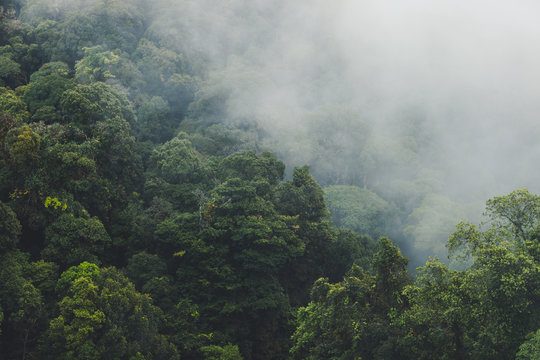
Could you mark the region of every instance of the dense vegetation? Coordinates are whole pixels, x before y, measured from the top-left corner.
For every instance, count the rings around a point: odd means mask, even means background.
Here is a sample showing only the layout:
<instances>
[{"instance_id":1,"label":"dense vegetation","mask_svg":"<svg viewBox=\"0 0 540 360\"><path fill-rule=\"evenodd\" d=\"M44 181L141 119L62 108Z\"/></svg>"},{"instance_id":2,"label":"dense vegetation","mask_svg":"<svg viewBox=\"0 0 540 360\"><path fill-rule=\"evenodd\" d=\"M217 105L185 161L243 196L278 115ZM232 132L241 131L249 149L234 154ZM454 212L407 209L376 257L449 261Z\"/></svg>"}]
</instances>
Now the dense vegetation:
<instances>
[{"instance_id":1,"label":"dense vegetation","mask_svg":"<svg viewBox=\"0 0 540 360\"><path fill-rule=\"evenodd\" d=\"M366 159L342 177L359 179L353 187L346 181L329 182L318 169L324 191L306 166L295 167L286 178L285 164L264 147L272 141L256 122L246 118L233 124L219 121L226 108L223 91L214 90L209 79L210 64L203 55L183 50L185 33L161 33L151 2L106 0L53 2L38 0L7 0L0 8L0 341L0 353L4 359L536 359L540 354L540 197L522 189L487 201L487 221L481 226L459 222L447 245L453 259L460 264L454 270L434 257L419 269L415 280L408 270L408 260L387 236L401 236L401 208L367 188L371 161ZM424 210L433 209L426 196Z\"/></svg>"}]
</instances>

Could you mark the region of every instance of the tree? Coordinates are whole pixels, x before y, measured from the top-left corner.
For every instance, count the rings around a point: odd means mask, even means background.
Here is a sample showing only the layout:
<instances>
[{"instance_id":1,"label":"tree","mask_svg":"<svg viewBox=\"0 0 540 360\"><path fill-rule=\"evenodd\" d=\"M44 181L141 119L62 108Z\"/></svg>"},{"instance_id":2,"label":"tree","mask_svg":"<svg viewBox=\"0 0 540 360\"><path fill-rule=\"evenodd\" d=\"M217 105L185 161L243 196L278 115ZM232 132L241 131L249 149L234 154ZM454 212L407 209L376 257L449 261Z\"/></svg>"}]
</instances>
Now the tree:
<instances>
[{"instance_id":1,"label":"tree","mask_svg":"<svg viewBox=\"0 0 540 360\"><path fill-rule=\"evenodd\" d=\"M187 113L188 105L193 101L195 93L197 89L197 82L195 78L189 75L176 73L171 76L164 84L164 96L172 106L171 107L171 111L178 117L182 117Z\"/></svg>"},{"instance_id":2,"label":"tree","mask_svg":"<svg viewBox=\"0 0 540 360\"><path fill-rule=\"evenodd\" d=\"M105 121L101 121L97 123L94 129L94 134L96 146L96 157L97 171L100 176L113 181L114 184L128 191L134 191L140 186L141 182L140 178L142 170L141 158L135 151L135 138L130 134L131 128L128 122L118 116Z\"/></svg>"},{"instance_id":3,"label":"tree","mask_svg":"<svg viewBox=\"0 0 540 360\"><path fill-rule=\"evenodd\" d=\"M41 137L28 125L23 125L23 126L11 129L6 136L6 149L9 155L9 160L12 166L16 168L18 173L28 173L34 166L36 162L40 148Z\"/></svg>"},{"instance_id":4,"label":"tree","mask_svg":"<svg viewBox=\"0 0 540 360\"><path fill-rule=\"evenodd\" d=\"M135 116L131 105L127 98L102 82L96 82L88 85L79 84L74 87L63 92L60 99L60 106L66 122L70 122L88 130L99 121L106 122L118 118L122 119L130 123L135 123Z\"/></svg>"},{"instance_id":5,"label":"tree","mask_svg":"<svg viewBox=\"0 0 540 360\"><path fill-rule=\"evenodd\" d=\"M328 277L331 282L339 282L351 267L355 264L368 271L371 271L373 257L377 249L377 242L368 237L349 230L339 230L335 239L328 246L328 256L331 261L328 261L324 269L324 274Z\"/></svg>"},{"instance_id":6,"label":"tree","mask_svg":"<svg viewBox=\"0 0 540 360\"><path fill-rule=\"evenodd\" d=\"M172 184L189 183L199 183L204 179L205 171L202 157L193 147L191 143L187 138L186 133L180 133L174 138L164 144L153 152L152 158L156 165L156 168L163 179Z\"/></svg>"},{"instance_id":7,"label":"tree","mask_svg":"<svg viewBox=\"0 0 540 360\"><path fill-rule=\"evenodd\" d=\"M20 80L23 76L21 72L20 64L19 64L13 60L11 54L2 55L0 57L0 85L5 86L15 87L23 82Z\"/></svg>"},{"instance_id":8,"label":"tree","mask_svg":"<svg viewBox=\"0 0 540 360\"><path fill-rule=\"evenodd\" d=\"M239 351L238 346L234 345L234 346L230 344L222 347L221 346L213 345L202 347L202 352L203 350L205 360L241 360L243 359Z\"/></svg>"},{"instance_id":9,"label":"tree","mask_svg":"<svg viewBox=\"0 0 540 360\"><path fill-rule=\"evenodd\" d=\"M398 247L393 244L390 239L384 237L379 239L379 248L374 257L373 266L376 276L376 294L378 298L376 305L385 311L389 311L394 308L402 307L403 301L401 292L404 286L408 284L411 280L407 270L408 258L404 257Z\"/></svg>"},{"instance_id":10,"label":"tree","mask_svg":"<svg viewBox=\"0 0 540 360\"><path fill-rule=\"evenodd\" d=\"M42 179L53 189L57 191L64 191L68 189L75 183L93 176L97 171L96 156L98 148L98 142L94 139L88 139L79 129L72 127L59 124L56 124L46 127L40 131L42 141L41 146L45 150L41 152L39 161L41 170Z\"/></svg>"},{"instance_id":11,"label":"tree","mask_svg":"<svg viewBox=\"0 0 540 360\"><path fill-rule=\"evenodd\" d=\"M155 96L141 104L138 110L138 127L139 135L141 140L149 140L155 143L158 143L169 140L173 135L177 125L175 119L171 117L171 110L167 101L160 97Z\"/></svg>"},{"instance_id":12,"label":"tree","mask_svg":"<svg viewBox=\"0 0 540 360\"><path fill-rule=\"evenodd\" d=\"M118 54L111 51L104 51L103 47L99 46L83 48L86 56L75 63L75 78L79 83L86 84L90 84L97 81L101 82L105 82L109 79L114 77L110 70L110 67L116 65L120 60Z\"/></svg>"},{"instance_id":13,"label":"tree","mask_svg":"<svg viewBox=\"0 0 540 360\"><path fill-rule=\"evenodd\" d=\"M299 215L300 220L316 222L329 215L324 199L324 192L309 173L309 166L299 167L294 169L292 181L284 183L278 193L278 209L283 213L289 215Z\"/></svg>"},{"instance_id":14,"label":"tree","mask_svg":"<svg viewBox=\"0 0 540 360\"><path fill-rule=\"evenodd\" d=\"M397 345L399 330L394 323L406 307L400 291L410 282L406 269L407 259L402 256L397 248L387 238L380 238L379 249L374 257L372 266L375 271L374 277L369 275L357 265L353 265L342 281L333 285L323 278L316 281L311 291L311 301L307 306L299 308L296 329L292 338L293 343L290 352L292 359L357 359L361 358L378 359L400 359L401 355Z\"/></svg>"},{"instance_id":15,"label":"tree","mask_svg":"<svg viewBox=\"0 0 540 360\"><path fill-rule=\"evenodd\" d=\"M56 269L53 264L43 262L29 263L27 255L16 250L11 250L0 255L2 266L0 273L0 282L2 286L0 290L0 308L2 308L4 317L2 338L0 342L0 350L6 358L23 358L36 349L37 339L46 327L52 309L49 305L47 297L50 293L49 281L56 281Z\"/></svg>"},{"instance_id":16,"label":"tree","mask_svg":"<svg viewBox=\"0 0 540 360\"><path fill-rule=\"evenodd\" d=\"M519 350L516 356L516 360L532 360L540 358L540 330L532 334L532 336L520 346Z\"/></svg>"},{"instance_id":17,"label":"tree","mask_svg":"<svg viewBox=\"0 0 540 360\"><path fill-rule=\"evenodd\" d=\"M285 270L303 254L306 244L297 234L298 215L293 216L278 214L274 206L275 193L283 173L283 164L269 153L239 152L210 165L209 172L215 174L217 186L207 192L200 190L193 195L198 197L199 206L190 213L174 214L156 226L154 247L157 253L165 259L175 255L170 261L177 269L176 275L177 293L182 294L199 307L200 314L201 332L215 332L216 337L238 345L244 357L255 359L266 359L286 353L286 339L287 319L290 305L283 285L286 281ZM177 165L182 162L178 161L170 164ZM162 165L162 172L167 168ZM302 282L302 289L307 286Z\"/></svg>"},{"instance_id":18,"label":"tree","mask_svg":"<svg viewBox=\"0 0 540 360\"><path fill-rule=\"evenodd\" d=\"M353 266L350 271L340 283L331 284L325 279L318 279L313 286L311 293L311 302L305 307L301 307L298 311L296 328L292 338L290 353L292 359L358 359L370 349L362 348L359 340L366 332L365 328L371 316L369 308L371 289L373 285L373 278L364 273L359 267Z\"/></svg>"},{"instance_id":19,"label":"tree","mask_svg":"<svg viewBox=\"0 0 540 360\"><path fill-rule=\"evenodd\" d=\"M329 214L324 199L324 193L321 187L313 178L309 172L309 166L294 169L292 180L280 184L274 195L274 201L277 211L281 214L295 217L295 233L304 243L305 249L303 253L292 262L285 266L281 275L282 280L291 299L291 303L297 306L304 304L308 301L309 290L314 281L318 278L326 275L326 270L331 268L329 255L329 249L337 241L336 232L328 219Z\"/></svg>"},{"instance_id":20,"label":"tree","mask_svg":"<svg viewBox=\"0 0 540 360\"><path fill-rule=\"evenodd\" d=\"M410 306L404 313L399 321L404 329L401 343L403 351L410 359L432 359L435 352L440 359L451 359L462 360L470 357L471 344L468 340L467 332L474 320L472 315L476 312L477 302L467 274L449 268L435 259L430 259L419 271L419 275L414 285L407 286L403 291Z\"/></svg>"},{"instance_id":21,"label":"tree","mask_svg":"<svg viewBox=\"0 0 540 360\"><path fill-rule=\"evenodd\" d=\"M40 69L32 74L30 78L30 83L22 87L18 91L22 92L22 97L32 114L32 120L36 121L40 120L46 123L53 123L61 120L61 114L59 113L61 96L65 91L74 87L75 83L70 77L70 70L67 64L60 62L52 62L42 65Z\"/></svg>"},{"instance_id":22,"label":"tree","mask_svg":"<svg viewBox=\"0 0 540 360\"><path fill-rule=\"evenodd\" d=\"M526 334L536 330L540 321L540 313L535 305L540 301L540 268L535 256L536 232L538 221L537 197L521 190L507 195L493 198L487 202L486 213L490 221L484 225L486 229L467 223L458 224L455 232L450 236L448 245L452 255L465 260L467 267L462 272L452 271L436 261L429 261L421 271L415 287L409 287L406 292L412 305L404 321L405 326L415 329L417 336L406 335L404 340L408 349L419 358L430 358L425 346L441 349L441 358L507 359L515 355Z\"/></svg>"},{"instance_id":23,"label":"tree","mask_svg":"<svg viewBox=\"0 0 540 360\"><path fill-rule=\"evenodd\" d=\"M17 95L14 91L4 87L0 87L0 111L7 114L14 119L17 125L21 125L29 119L29 114L27 110L27 106L21 97Z\"/></svg>"},{"instance_id":24,"label":"tree","mask_svg":"<svg viewBox=\"0 0 540 360\"><path fill-rule=\"evenodd\" d=\"M75 67L75 80L80 83L85 84L90 84L94 82L104 82L117 88L121 87L129 91L133 91L139 87L141 87L142 75L135 65L129 59L127 54L123 53L118 49L110 50L106 50L102 45L87 47L83 48L84 52L84 57L76 62Z\"/></svg>"},{"instance_id":25,"label":"tree","mask_svg":"<svg viewBox=\"0 0 540 360\"><path fill-rule=\"evenodd\" d=\"M332 215L332 219L335 226L355 231L361 234L368 235L375 239L387 233L393 216L391 205L372 191L354 186L336 185L325 188L325 200Z\"/></svg>"},{"instance_id":26,"label":"tree","mask_svg":"<svg viewBox=\"0 0 540 360\"><path fill-rule=\"evenodd\" d=\"M37 2L29 3L23 10L21 16L29 23L36 27L43 27L37 31L48 57L52 59L65 62L73 66L77 60L84 56L84 48L102 44L108 50L119 49L130 53L134 51L137 44L137 39L142 35L143 27L143 17L140 8L129 2L116 2L93 1L81 3L71 3L60 9L52 3ZM51 29L55 32L50 34Z\"/></svg>"},{"instance_id":27,"label":"tree","mask_svg":"<svg viewBox=\"0 0 540 360\"><path fill-rule=\"evenodd\" d=\"M429 194L424 196L421 202L407 217L404 221L403 234L407 236L410 243L420 252L436 256L447 256L446 244L448 239L448 235L455 229L455 224L462 219L466 213L464 206L452 201L446 196L435 194Z\"/></svg>"},{"instance_id":28,"label":"tree","mask_svg":"<svg viewBox=\"0 0 540 360\"><path fill-rule=\"evenodd\" d=\"M0 65L0 79L3 79L7 85L13 88L27 83L31 73L41 66L42 56L41 50L38 44L32 43L30 39L27 35L27 29L23 24L14 22L12 24L12 32L7 38L7 42L4 46L0 46L0 58L2 58L2 65Z\"/></svg>"},{"instance_id":29,"label":"tree","mask_svg":"<svg viewBox=\"0 0 540 360\"><path fill-rule=\"evenodd\" d=\"M458 223L456 232L449 238L449 250L456 255L470 256L474 257L476 252L489 245L505 245L513 252L526 251L533 256L538 243L537 233L540 226L540 197L529 193L527 190L517 190L507 195L493 198L487 201L484 215L488 217L489 221L487 230L483 232L475 225L467 223Z\"/></svg>"},{"instance_id":30,"label":"tree","mask_svg":"<svg viewBox=\"0 0 540 360\"><path fill-rule=\"evenodd\" d=\"M61 215L57 220L47 227L45 234L46 242L42 254L43 258L54 262L58 264L63 268L85 261L90 261L100 263L107 249L111 244L111 239L100 220L95 217L80 217L67 213Z\"/></svg>"},{"instance_id":31,"label":"tree","mask_svg":"<svg viewBox=\"0 0 540 360\"><path fill-rule=\"evenodd\" d=\"M160 310L153 306L149 297L137 292L132 284L115 268L99 268L92 264L84 262L67 270L60 278L58 282L59 295L64 296L58 303L60 315L51 321L42 345L40 356L46 359L130 359L138 357L145 359L178 359L177 349L159 334Z\"/></svg>"},{"instance_id":32,"label":"tree","mask_svg":"<svg viewBox=\"0 0 540 360\"><path fill-rule=\"evenodd\" d=\"M0 201L0 254L15 248L20 236L21 232L21 226L17 218L16 214L12 211L10 207Z\"/></svg>"},{"instance_id":33,"label":"tree","mask_svg":"<svg viewBox=\"0 0 540 360\"><path fill-rule=\"evenodd\" d=\"M187 72L186 61L184 57L166 46L159 46L159 44L146 38L141 38L133 55L139 70L143 76L145 92L161 96L170 101L178 102L179 109L183 109L193 94L188 91L193 91L190 87L193 80L188 76L183 74Z\"/></svg>"},{"instance_id":34,"label":"tree","mask_svg":"<svg viewBox=\"0 0 540 360\"><path fill-rule=\"evenodd\" d=\"M142 289L148 282L154 278L157 278L166 274L166 263L156 255L143 252L135 254L131 257L126 268L126 274L138 289Z\"/></svg>"}]
</instances>

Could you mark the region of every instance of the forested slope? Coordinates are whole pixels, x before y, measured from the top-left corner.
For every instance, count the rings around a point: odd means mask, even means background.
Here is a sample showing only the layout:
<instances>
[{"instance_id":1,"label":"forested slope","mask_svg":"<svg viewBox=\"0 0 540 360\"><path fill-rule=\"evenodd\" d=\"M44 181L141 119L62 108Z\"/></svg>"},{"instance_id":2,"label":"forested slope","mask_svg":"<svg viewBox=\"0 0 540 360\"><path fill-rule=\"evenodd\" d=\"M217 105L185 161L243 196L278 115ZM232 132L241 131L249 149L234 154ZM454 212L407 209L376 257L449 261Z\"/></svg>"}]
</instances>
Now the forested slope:
<instances>
[{"instance_id":1,"label":"forested slope","mask_svg":"<svg viewBox=\"0 0 540 360\"><path fill-rule=\"evenodd\" d=\"M265 127L248 116L230 121L227 88L216 80L215 64L207 49L193 50L196 33L190 30L191 2L179 2L187 15L167 29L167 9L146 1L74 1L10 0L0 7L0 355L6 359L519 359L536 359L540 353L540 198L522 189L487 202L488 221L481 226L461 222L448 242L453 258L462 261L458 271L431 258L413 280L407 269L408 260L387 236L404 236L406 214L402 202L392 202L368 188L372 160L362 157L356 168L343 163L343 171L330 181L323 166L333 154L321 152L315 174L327 187L322 189L307 165L290 168L271 151L277 143ZM259 4L258 12L234 14L254 23L280 15ZM448 212L429 190L415 213L439 207ZM427 240L435 230L409 226L409 232L421 232ZM240 41L226 51L233 53L245 44ZM221 20L202 16L206 23ZM346 122L355 112L340 117Z\"/></svg>"}]
</instances>

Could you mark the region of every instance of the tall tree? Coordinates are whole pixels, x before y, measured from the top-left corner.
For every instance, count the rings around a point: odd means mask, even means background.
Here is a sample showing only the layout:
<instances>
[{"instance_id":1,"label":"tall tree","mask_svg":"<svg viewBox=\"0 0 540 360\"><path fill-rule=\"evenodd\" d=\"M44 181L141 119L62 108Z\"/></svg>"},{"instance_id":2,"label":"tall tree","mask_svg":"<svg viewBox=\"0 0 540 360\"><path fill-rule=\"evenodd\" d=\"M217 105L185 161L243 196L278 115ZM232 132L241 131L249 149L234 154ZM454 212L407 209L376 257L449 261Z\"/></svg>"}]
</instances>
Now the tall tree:
<instances>
[{"instance_id":1,"label":"tall tree","mask_svg":"<svg viewBox=\"0 0 540 360\"><path fill-rule=\"evenodd\" d=\"M159 334L160 312L152 303L148 296L138 293L132 284L115 268L99 268L93 264L85 262L64 272L58 281L57 290L60 299L58 303L60 315L52 320L43 340L40 355L43 359L130 359L134 358L149 359L178 359L177 349Z\"/></svg>"}]
</instances>

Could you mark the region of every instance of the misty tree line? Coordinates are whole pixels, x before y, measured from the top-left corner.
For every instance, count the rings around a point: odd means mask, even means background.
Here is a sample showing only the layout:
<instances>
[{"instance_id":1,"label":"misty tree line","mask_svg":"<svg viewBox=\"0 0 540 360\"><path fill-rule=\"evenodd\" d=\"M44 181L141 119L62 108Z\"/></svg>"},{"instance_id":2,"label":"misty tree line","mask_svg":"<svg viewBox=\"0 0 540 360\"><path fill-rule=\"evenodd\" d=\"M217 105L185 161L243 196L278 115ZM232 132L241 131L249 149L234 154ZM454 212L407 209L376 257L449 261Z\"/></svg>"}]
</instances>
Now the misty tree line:
<instances>
[{"instance_id":1,"label":"misty tree line","mask_svg":"<svg viewBox=\"0 0 540 360\"><path fill-rule=\"evenodd\" d=\"M432 236L432 231L406 223L441 205L436 192L410 190L418 199L391 202L370 179L370 171L385 164L407 162L387 156L413 156L428 138L411 119L406 142L410 151L382 152L368 144L357 166L336 161L341 170L334 178L324 165L339 157L342 134L310 134L321 142L312 153L323 160L313 167L297 166L286 176L286 164L269 150L276 140L256 121L247 117L224 122L228 109L227 87L213 80L211 59L188 48L189 21L164 30L160 9L145 1L77 1L10 0L0 10L0 354L7 359L499 359L537 359L540 351L540 197L521 189L486 202L487 221L482 226L459 222L447 245L459 271L432 257L419 271L415 280L408 270L408 260L386 235L399 237L408 231ZM403 210L407 201L425 204L404 218ZM346 122L357 113L341 109L338 118ZM237 14L257 23L261 13ZM422 173L425 188L431 187L430 173ZM312 114L320 123L333 120L325 115ZM188 10L190 1L180 2Z\"/></svg>"}]
</instances>

